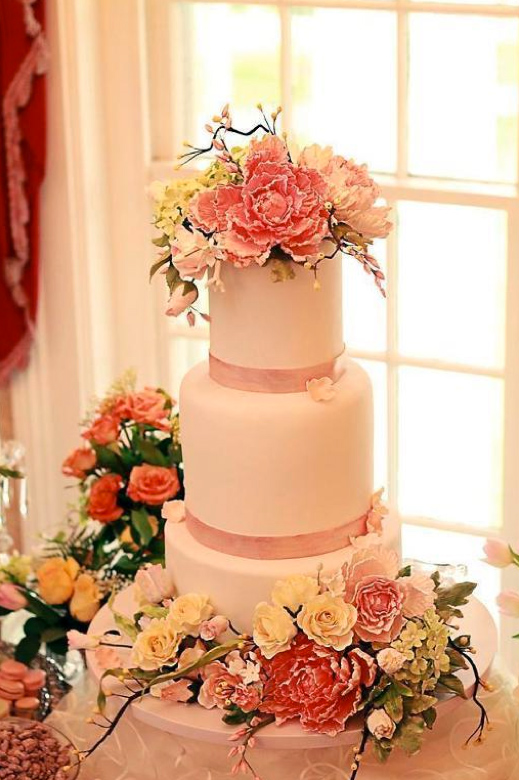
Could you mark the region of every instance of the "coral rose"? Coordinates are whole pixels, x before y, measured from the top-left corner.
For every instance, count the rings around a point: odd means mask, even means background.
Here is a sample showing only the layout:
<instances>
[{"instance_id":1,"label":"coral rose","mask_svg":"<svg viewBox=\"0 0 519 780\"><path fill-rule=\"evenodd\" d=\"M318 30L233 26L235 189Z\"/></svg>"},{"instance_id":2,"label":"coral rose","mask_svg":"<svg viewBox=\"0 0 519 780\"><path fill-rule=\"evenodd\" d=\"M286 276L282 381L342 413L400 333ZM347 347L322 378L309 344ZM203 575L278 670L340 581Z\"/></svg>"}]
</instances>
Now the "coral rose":
<instances>
[{"instance_id":1,"label":"coral rose","mask_svg":"<svg viewBox=\"0 0 519 780\"><path fill-rule=\"evenodd\" d=\"M289 650L278 654L271 660L260 658L264 681L263 700L259 708L264 712L274 714L279 724L291 719L299 719L303 729L333 736L344 730L346 721L357 712L363 696L363 688L373 685L376 675L376 664L370 656L357 648L344 655L334 650L318 646L302 634L298 634Z\"/></svg>"},{"instance_id":2,"label":"coral rose","mask_svg":"<svg viewBox=\"0 0 519 780\"><path fill-rule=\"evenodd\" d=\"M109 414L106 414L94 420L90 427L82 433L82 437L97 444L104 446L114 442L118 439L119 431L119 422L117 418Z\"/></svg>"},{"instance_id":3,"label":"coral rose","mask_svg":"<svg viewBox=\"0 0 519 780\"><path fill-rule=\"evenodd\" d=\"M227 709L234 704L245 712L250 712L256 709L260 702L260 693L258 687L254 685L246 685L241 677L231 673L222 662L214 662L206 667L203 671L204 682L198 696L198 703L205 708L210 709L216 706L220 709Z\"/></svg>"},{"instance_id":4,"label":"coral rose","mask_svg":"<svg viewBox=\"0 0 519 780\"><path fill-rule=\"evenodd\" d=\"M177 494L180 489L180 484L176 467L169 468L147 464L142 465L134 467L131 471L127 493L130 498L135 501L150 505L160 505Z\"/></svg>"},{"instance_id":5,"label":"coral rose","mask_svg":"<svg viewBox=\"0 0 519 780\"><path fill-rule=\"evenodd\" d=\"M334 648L336 650L343 650L352 644L353 634L352 630L357 620L357 611L353 605L345 602L343 598L339 596L335 597L328 593L324 593L316 596L305 604L297 618L297 623L307 636L321 646Z\"/></svg>"},{"instance_id":6,"label":"coral rose","mask_svg":"<svg viewBox=\"0 0 519 780\"><path fill-rule=\"evenodd\" d=\"M46 560L39 568L36 574L39 586L38 589L40 597L49 604L54 605L60 605L69 601L74 593L74 582L79 572L79 565L75 559L71 558L64 559L59 557L54 557Z\"/></svg>"},{"instance_id":7,"label":"coral rose","mask_svg":"<svg viewBox=\"0 0 519 780\"><path fill-rule=\"evenodd\" d=\"M319 584L317 578L306 575L293 575L285 579L277 581L274 586L272 592L271 597L274 604L280 607L286 607L294 613L305 603L319 594Z\"/></svg>"},{"instance_id":8,"label":"coral rose","mask_svg":"<svg viewBox=\"0 0 519 780\"><path fill-rule=\"evenodd\" d=\"M86 473L95 467L96 461L96 454L94 450L88 447L84 447L76 449L67 456L62 465L62 473L66 476L72 476L81 479L85 479Z\"/></svg>"},{"instance_id":9,"label":"coral rose","mask_svg":"<svg viewBox=\"0 0 519 780\"><path fill-rule=\"evenodd\" d=\"M117 495L123 484L121 477L115 474L106 474L99 478L92 484L87 507L87 511L90 517L104 523L108 523L116 520L123 514L123 510L117 503Z\"/></svg>"},{"instance_id":10,"label":"coral rose","mask_svg":"<svg viewBox=\"0 0 519 780\"><path fill-rule=\"evenodd\" d=\"M69 606L72 617L81 622L86 623L90 623L99 610L100 606L101 596L98 586L92 576L86 573L81 573L74 582L74 591Z\"/></svg>"},{"instance_id":11,"label":"coral rose","mask_svg":"<svg viewBox=\"0 0 519 780\"><path fill-rule=\"evenodd\" d=\"M253 640L261 650L264 656L269 659L278 653L287 650L297 633L297 629L287 611L281 607L262 602L256 606L253 618Z\"/></svg>"},{"instance_id":12,"label":"coral rose","mask_svg":"<svg viewBox=\"0 0 519 780\"><path fill-rule=\"evenodd\" d=\"M379 576L369 576L364 578L357 584L354 603L357 609L357 622L355 626L355 632L362 641L387 643L394 640L400 632L404 624L403 607L405 592L400 583L387 577Z\"/></svg>"},{"instance_id":13,"label":"coral rose","mask_svg":"<svg viewBox=\"0 0 519 780\"><path fill-rule=\"evenodd\" d=\"M122 419L129 419L135 422L149 425L168 432L171 430L171 423L169 419L169 411L166 407L168 399L164 394L151 388L145 388L143 391L131 393L118 400L116 408Z\"/></svg>"}]
</instances>

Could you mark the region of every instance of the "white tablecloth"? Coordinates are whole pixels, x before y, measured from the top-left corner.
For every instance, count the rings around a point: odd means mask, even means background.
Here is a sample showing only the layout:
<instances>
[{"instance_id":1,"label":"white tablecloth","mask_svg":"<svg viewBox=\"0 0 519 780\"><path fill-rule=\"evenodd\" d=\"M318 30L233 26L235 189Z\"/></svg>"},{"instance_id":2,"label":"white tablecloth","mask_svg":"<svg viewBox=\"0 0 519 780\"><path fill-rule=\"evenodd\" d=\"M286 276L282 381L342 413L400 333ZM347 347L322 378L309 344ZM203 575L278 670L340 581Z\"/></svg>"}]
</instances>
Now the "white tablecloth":
<instances>
[{"instance_id":1,"label":"white tablecloth","mask_svg":"<svg viewBox=\"0 0 519 780\"><path fill-rule=\"evenodd\" d=\"M496 672L491 678L496 690L482 694L493 728L482 745L463 748L464 742L477 723L478 713L472 702L463 702L449 719L440 719L432 732L427 732L421 753L411 759L396 750L387 764L382 766L368 755L358 775L358 780L419 780L519 780L519 702L513 693L514 681ZM227 757L228 747L181 739L144 725L127 713L115 732L100 749L84 763L80 775L81 780L228 780L232 762ZM347 748L334 748L299 751L264 751L257 748L249 753L250 760L261 780L347 780L352 757ZM79 749L83 749L92 744L98 733L94 726L85 724L95 702L96 687L86 674L48 720L69 736Z\"/></svg>"}]
</instances>

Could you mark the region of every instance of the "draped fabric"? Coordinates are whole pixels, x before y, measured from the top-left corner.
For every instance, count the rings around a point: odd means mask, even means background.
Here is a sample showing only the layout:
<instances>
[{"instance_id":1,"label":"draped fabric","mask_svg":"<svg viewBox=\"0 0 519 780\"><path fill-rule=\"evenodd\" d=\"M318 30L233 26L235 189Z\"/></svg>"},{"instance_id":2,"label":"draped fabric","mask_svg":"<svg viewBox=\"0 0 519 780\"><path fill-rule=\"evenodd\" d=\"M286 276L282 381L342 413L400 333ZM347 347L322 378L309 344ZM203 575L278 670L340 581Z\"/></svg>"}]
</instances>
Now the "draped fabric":
<instances>
[{"instance_id":1,"label":"draped fabric","mask_svg":"<svg viewBox=\"0 0 519 780\"><path fill-rule=\"evenodd\" d=\"M1 101L0 130L0 385L8 380L14 370L26 364L34 331L38 297L39 223L39 191L44 177L45 159L45 80L42 76L48 64L48 53L43 31L45 0L1 0L0 5L0 79Z\"/></svg>"}]
</instances>

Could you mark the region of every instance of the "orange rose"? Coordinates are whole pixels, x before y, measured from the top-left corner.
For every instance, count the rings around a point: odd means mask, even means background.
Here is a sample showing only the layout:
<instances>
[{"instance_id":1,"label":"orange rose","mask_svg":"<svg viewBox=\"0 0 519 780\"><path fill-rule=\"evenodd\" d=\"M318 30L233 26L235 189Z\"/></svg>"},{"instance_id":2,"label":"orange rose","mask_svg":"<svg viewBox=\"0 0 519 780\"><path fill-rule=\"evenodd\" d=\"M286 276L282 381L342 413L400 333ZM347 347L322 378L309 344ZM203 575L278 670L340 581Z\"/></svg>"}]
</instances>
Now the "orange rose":
<instances>
[{"instance_id":1,"label":"orange rose","mask_svg":"<svg viewBox=\"0 0 519 780\"><path fill-rule=\"evenodd\" d=\"M127 494L132 500L141 502L150 505L160 505L177 494L180 489L180 485L176 467L168 468L146 464L132 468Z\"/></svg>"},{"instance_id":2,"label":"orange rose","mask_svg":"<svg viewBox=\"0 0 519 780\"><path fill-rule=\"evenodd\" d=\"M82 433L82 437L90 441L92 441L100 445L106 445L116 441L119 434L119 424L117 418L107 414L95 419L89 428Z\"/></svg>"},{"instance_id":3,"label":"orange rose","mask_svg":"<svg viewBox=\"0 0 519 780\"><path fill-rule=\"evenodd\" d=\"M116 411L122 419L130 419L136 422L150 425L165 431L170 431L171 427L171 423L169 419L169 410L166 408L167 398L164 394L150 388L145 388L143 391L132 393L118 400L116 407Z\"/></svg>"},{"instance_id":4,"label":"orange rose","mask_svg":"<svg viewBox=\"0 0 519 780\"><path fill-rule=\"evenodd\" d=\"M123 514L123 510L117 503L117 494L123 483L121 477L115 474L108 474L99 478L92 484L87 509L89 516L103 523L108 523L117 519Z\"/></svg>"},{"instance_id":5,"label":"orange rose","mask_svg":"<svg viewBox=\"0 0 519 780\"><path fill-rule=\"evenodd\" d=\"M62 464L62 473L66 476L73 476L82 479L86 476L86 472L94 468L96 461L96 453L91 449L87 447L78 448L71 452Z\"/></svg>"}]
</instances>

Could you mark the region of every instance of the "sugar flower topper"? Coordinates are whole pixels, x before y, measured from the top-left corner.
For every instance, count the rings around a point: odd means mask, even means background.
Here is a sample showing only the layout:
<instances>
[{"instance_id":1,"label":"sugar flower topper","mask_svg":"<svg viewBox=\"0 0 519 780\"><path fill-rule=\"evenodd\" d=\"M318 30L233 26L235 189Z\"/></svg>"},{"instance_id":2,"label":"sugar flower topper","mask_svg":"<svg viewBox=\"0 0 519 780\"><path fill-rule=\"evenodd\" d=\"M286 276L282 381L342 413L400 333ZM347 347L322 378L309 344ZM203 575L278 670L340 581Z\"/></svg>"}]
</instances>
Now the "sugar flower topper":
<instances>
[{"instance_id":1,"label":"sugar flower topper","mask_svg":"<svg viewBox=\"0 0 519 780\"><path fill-rule=\"evenodd\" d=\"M221 267L224 262L243 269L253 264L269 266L274 282L294 277L292 261L314 274L314 286L319 289L318 274L320 264L344 253L359 261L384 295L384 274L369 250L374 238L386 238L392 226L388 218L390 207L377 204L381 192L364 165L334 154L332 149L314 144L305 148L297 155L292 153L285 134L277 135L276 123L280 108L267 117L260 104L260 121L247 131L234 127L228 105L204 127L209 134L208 145L199 147L188 144L177 169L205 155L214 154L205 171L188 178L176 178L168 182L154 181L149 189L154 205L154 223L161 235L153 241L162 251L151 267L150 276L160 270L165 276L171 294L166 314L174 316L186 312L193 325L200 282L205 279L207 285L222 290ZM235 145L236 140L250 139L249 145Z\"/></svg>"},{"instance_id":2,"label":"sugar flower topper","mask_svg":"<svg viewBox=\"0 0 519 780\"><path fill-rule=\"evenodd\" d=\"M336 389L333 380L329 377L326 376L321 378L313 378L306 383L307 390L312 400L317 402L322 401L329 401L336 397Z\"/></svg>"}]
</instances>

